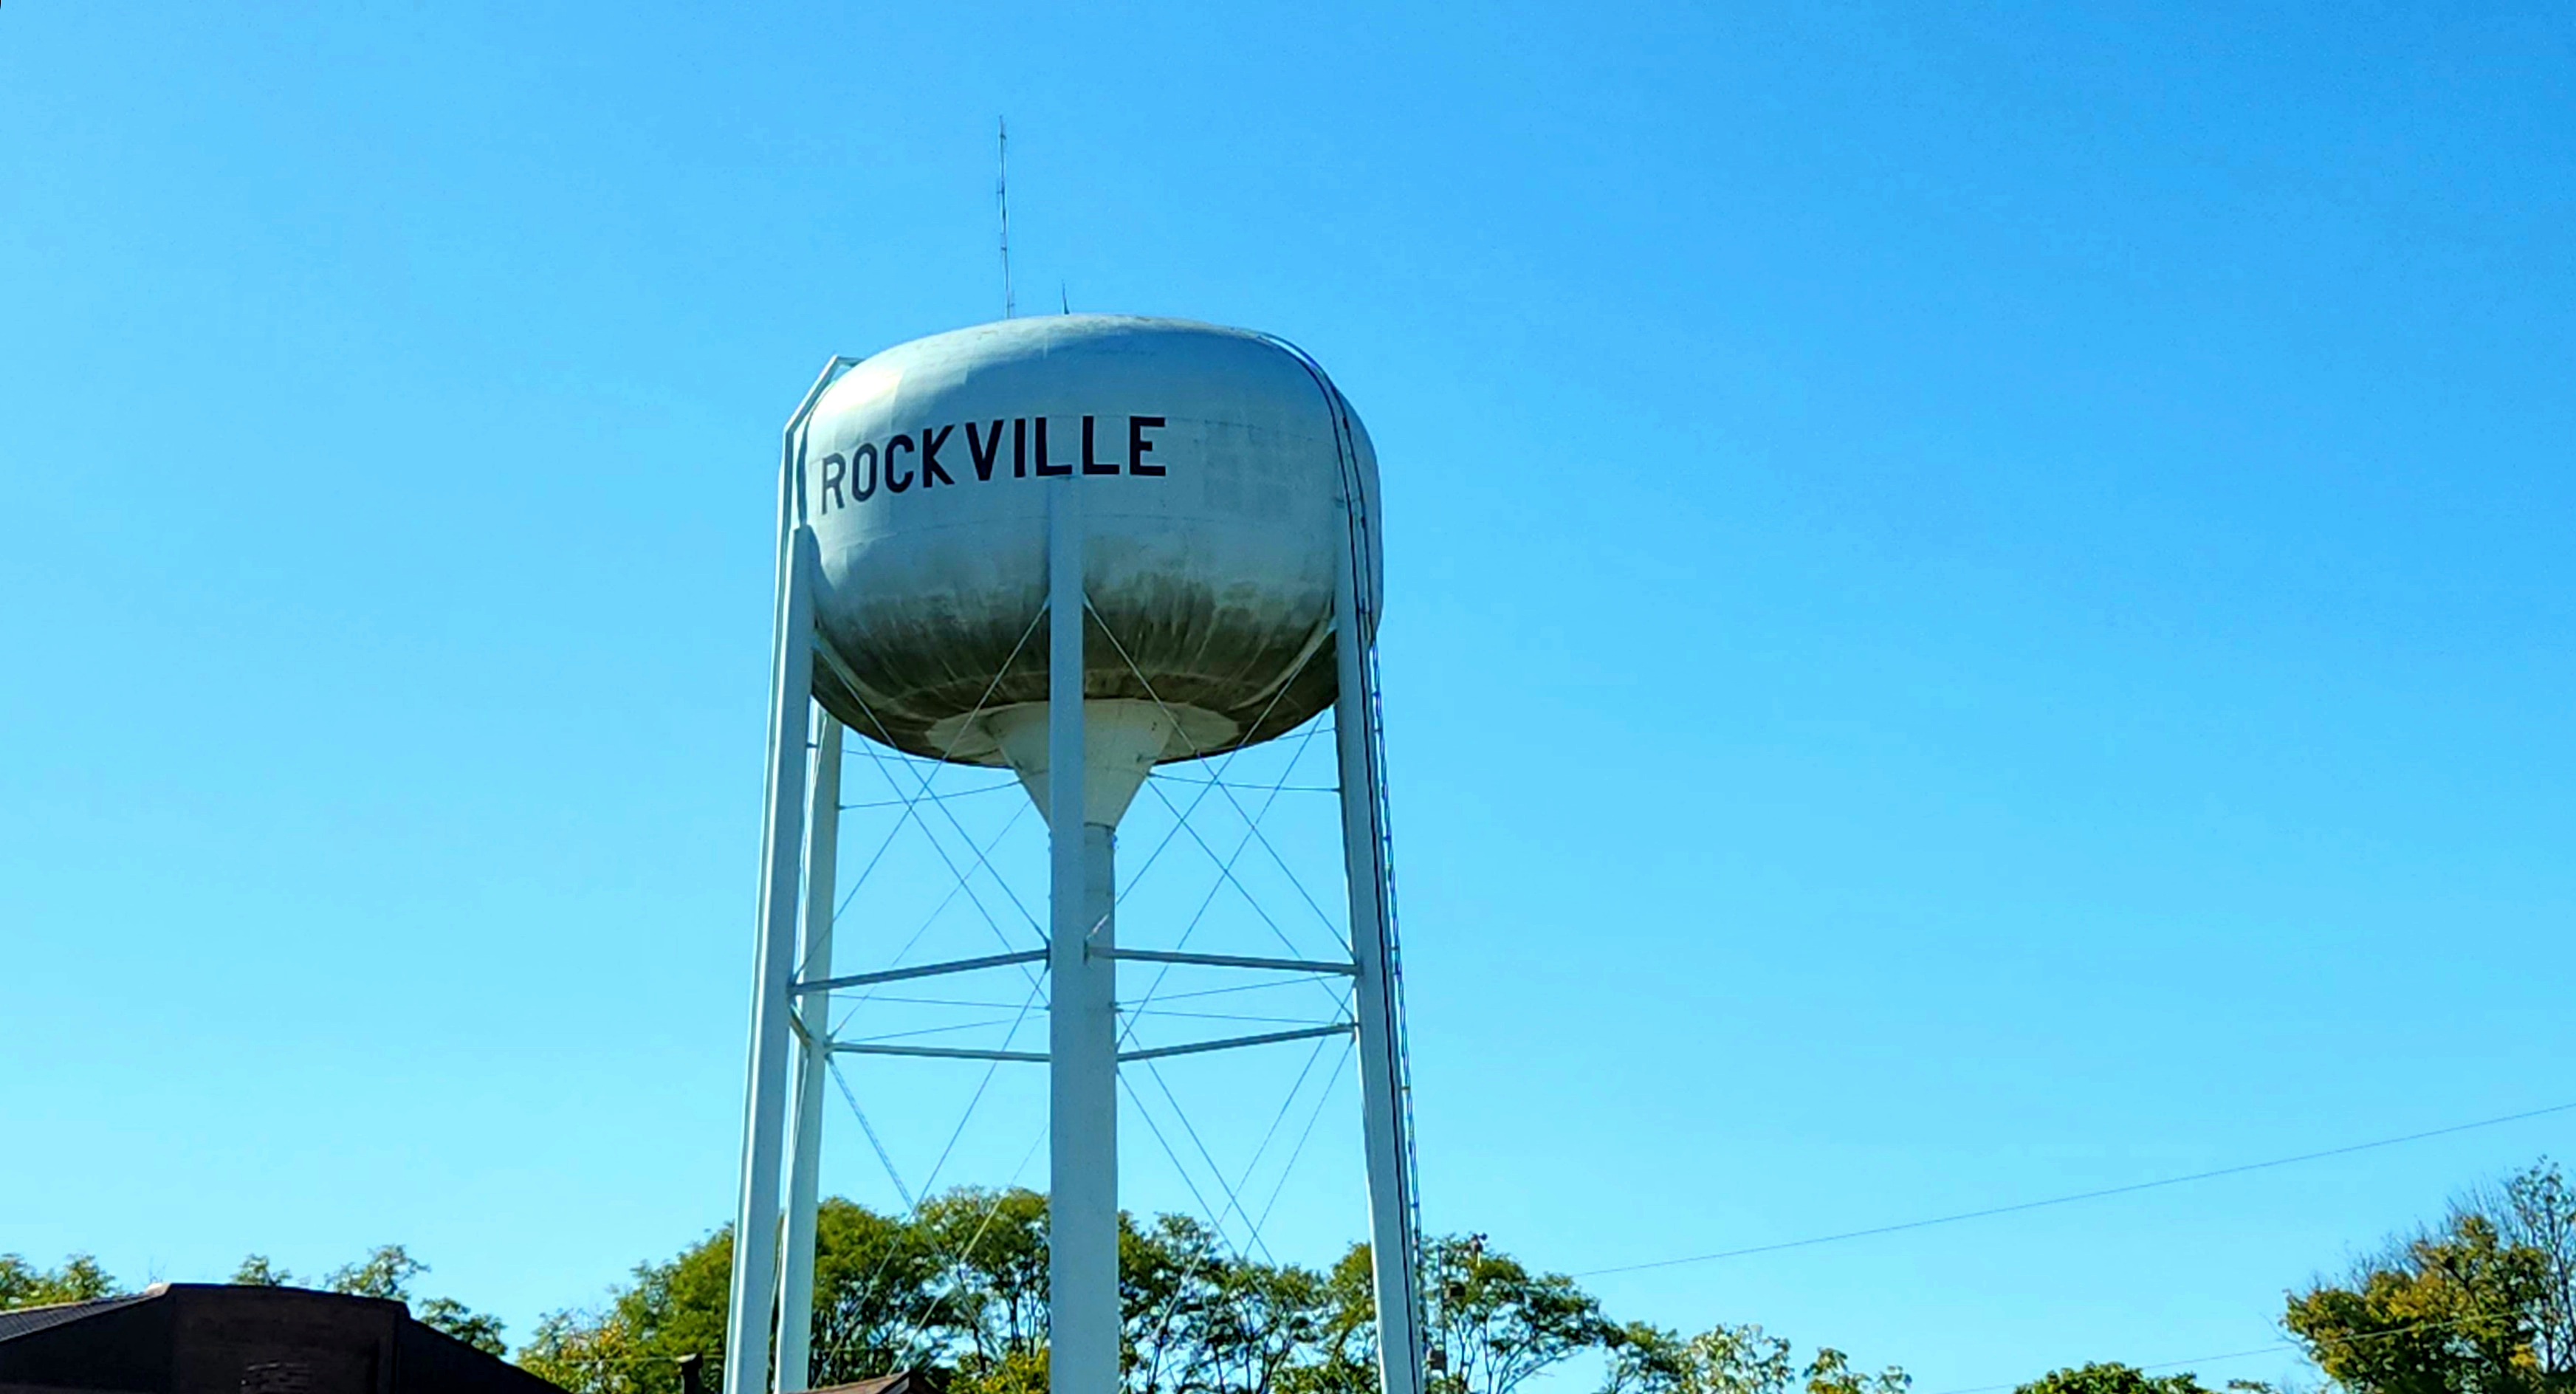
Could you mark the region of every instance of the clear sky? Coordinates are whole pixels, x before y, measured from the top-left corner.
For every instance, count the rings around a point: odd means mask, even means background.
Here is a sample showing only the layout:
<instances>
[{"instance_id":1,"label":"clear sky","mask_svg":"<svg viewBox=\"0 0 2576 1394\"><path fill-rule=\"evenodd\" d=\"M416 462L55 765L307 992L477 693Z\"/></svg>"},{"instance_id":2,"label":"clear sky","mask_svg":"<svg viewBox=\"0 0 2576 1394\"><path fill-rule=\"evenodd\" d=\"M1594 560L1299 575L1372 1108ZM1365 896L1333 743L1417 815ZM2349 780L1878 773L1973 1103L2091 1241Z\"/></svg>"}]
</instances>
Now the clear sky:
<instances>
[{"instance_id":1,"label":"clear sky","mask_svg":"<svg viewBox=\"0 0 2576 1394\"><path fill-rule=\"evenodd\" d=\"M1007 114L1021 307L1168 313L1283 332L1332 367L1380 445L1389 526L1386 668L1427 1219L1570 1272L1785 1240L2302 1152L2573 1100L2576 440L2576 40L2559 5L1118 6L366 2L324 6L9 0L0 36L0 1251L93 1251L126 1279L218 1277L252 1249L308 1274L393 1239L433 1265L430 1286L528 1325L728 1219L733 1204L779 424L823 359L998 315L992 123ZM1592 1282L1614 1311L1687 1327L1741 1320L1915 1370L1925 1394L2013 1381L2080 1360L2161 1361L2268 1346L2282 1293L2487 1175L2576 1144L2576 1113L2143 1196ZM1282 1249L1322 1256L1359 1232L1347 1152L1316 1142L1330 1184L1272 1221ZM903 1158L935 1152L942 1100L886 1074L883 1124ZM835 1188L882 1200L869 1150L843 1129ZM992 1140L953 1179L1001 1180L1024 1144ZM2276 1354L2201 1366L2210 1379L2287 1373ZM1178 1208L1146 1159L1134 1203Z\"/></svg>"}]
</instances>

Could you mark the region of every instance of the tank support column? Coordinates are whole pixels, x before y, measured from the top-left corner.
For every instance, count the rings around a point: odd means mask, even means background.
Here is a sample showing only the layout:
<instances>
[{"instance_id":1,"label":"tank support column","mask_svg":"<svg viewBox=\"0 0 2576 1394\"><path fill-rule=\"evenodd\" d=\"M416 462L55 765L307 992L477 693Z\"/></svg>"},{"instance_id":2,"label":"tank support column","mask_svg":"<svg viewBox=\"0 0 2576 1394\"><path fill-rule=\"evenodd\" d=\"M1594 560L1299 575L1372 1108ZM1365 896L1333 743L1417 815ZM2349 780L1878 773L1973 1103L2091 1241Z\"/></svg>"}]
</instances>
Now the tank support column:
<instances>
[{"instance_id":1,"label":"tank support column","mask_svg":"<svg viewBox=\"0 0 2576 1394\"><path fill-rule=\"evenodd\" d=\"M1115 1004L1113 830L1086 821L1087 750L1085 713L1083 520L1074 480L1054 485L1050 507L1048 805L1051 844L1049 1329L1051 1394L1117 1394L1121 1321L1118 1280Z\"/></svg>"},{"instance_id":2,"label":"tank support column","mask_svg":"<svg viewBox=\"0 0 2576 1394\"><path fill-rule=\"evenodd\" d=\"M1387 861L1373 675L1358 579L1370 550L1354 499L1344 506L1350 541L1338 560L1334 619L1338 688L1335 716L1359 1047L1358 1052L1370 1212L1370 1236L1383 1394L1420 1394L1424 1341L1413 1208L1409 1121L1398 1026L1400 1007L1392 935L1391 873Z\"/></svg>"},{"instance_id":3,"label":"tank support column","mask_svg":"<svg viewBox=\"0 0 2576 1394\"><path fill-rule=\"evenodd\" d=\"M776 1388L784 1394L812 1389L810 1351L821 1145L826 1107L825 1077L830 1061L830 995L817 992L802 995L795 1004L796 1056L789 1134L785 1238L778 1313ZM811 798L807 820L803 933L798 979L810 982L828 979L832 972L838 818L843 746L842 724L824 712L818 716Z\"/></svg>"},{"instance_id":4,"label":"tank support column","mask_svg":"<svg viewBox=\"0 0 2576 1394\"><path fill-rule=\"evenodd\" d=\"M810 532L792 523L791 501L782 490L780 571L758 919L743 1157L724 1369L724 1394L768 1394L769 1349L778 1279L779 1183L790 1054L790 980L794 962L807 786L807 737L811 702L813 545Z\"/></svg>"}]
</instances>

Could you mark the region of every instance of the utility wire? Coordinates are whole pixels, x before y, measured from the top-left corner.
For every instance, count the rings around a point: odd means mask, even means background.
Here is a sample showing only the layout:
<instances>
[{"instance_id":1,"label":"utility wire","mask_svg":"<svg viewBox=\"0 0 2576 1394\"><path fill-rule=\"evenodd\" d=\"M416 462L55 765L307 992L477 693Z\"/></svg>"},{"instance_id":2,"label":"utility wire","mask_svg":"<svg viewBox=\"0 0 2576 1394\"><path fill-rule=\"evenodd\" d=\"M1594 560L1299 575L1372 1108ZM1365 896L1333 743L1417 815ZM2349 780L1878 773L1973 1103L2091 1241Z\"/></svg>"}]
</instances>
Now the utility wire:
<instances>
[{"instance_id":1,"label":"utility wire","mask_svg":"<svg viewBox=\"0 0 2576 1394\"><path fill-rule=\"evenodd\" d=\"M1593 1277L1723 1260L1872 1237L2146 1191L2337 1157L2557 1114L2576 1111L2576 1101L2527 1111L2333 1148L2193 1173L1897 1223L1722 1251L1585 1270L1571 1276Z\"/></svg>"}]
</instances>

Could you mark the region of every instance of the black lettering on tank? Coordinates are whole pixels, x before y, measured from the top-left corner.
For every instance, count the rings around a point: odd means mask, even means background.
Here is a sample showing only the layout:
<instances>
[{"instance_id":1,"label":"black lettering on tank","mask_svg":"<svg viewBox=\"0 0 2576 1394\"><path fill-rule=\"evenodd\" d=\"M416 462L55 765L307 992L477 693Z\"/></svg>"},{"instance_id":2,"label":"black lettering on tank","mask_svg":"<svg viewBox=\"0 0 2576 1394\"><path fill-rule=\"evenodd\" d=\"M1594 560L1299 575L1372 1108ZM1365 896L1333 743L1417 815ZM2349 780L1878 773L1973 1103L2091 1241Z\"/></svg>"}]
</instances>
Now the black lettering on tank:
<instances>
[{"instance_id":1,"label":"black lettering on tank","mask_svg":"<svg viewBox=\"0 0 2576 1394\"><path fill-rule=\"evenodd\" d=\"M850 468L850 499L853 504L866 501L877 491L879 470L879 450L873 443L862 443L853 451ZM865 482L863 487L859 481L859 465L862 460L865 464Z\"/></svg>"},{"instance_id":2,"label":"black lettering on tank","mask_svg":"<svg viewBox=\"0 0 2576 1394\"><path fill-rule=\"evenodd\" d=\"M990 437L979 440L975 422L965 424L972 464L979 482L989 482L995 465L1003 423L999 418L992 422Z\"/></svg>"},{"instance_id":3,"label":"black lettering on tank","mask_svg":"<svg viewBox=\"0 0 2576 1394\"><path fill-rule=\"evenodd\" d=\"M920 461L923 487L928 489L934 481L944 484L954 485L955 481L937 461L937 453L955 429L953 425L933 429L925 426L921 433Z\"/></svg>"},{"instance_id":4,"label":"black lettering on tank","mask_svg":"<svg viewBox=\"0 0 2576 1394\"><path fill-rule=\"evenodd\" d=\"M835 508L848 506L842 496L847 461L840 453L827 454L822 460L821 497L819 512L827 514Z\"/></svg>"},{"instance_id":5,"label":"black lettering on tank","mask_svg":"<svg viewBox=\"0 0 2576 1394\"><path fill-rule=\"evenodd\" d=\"M1036 473L1043 477L1059 477L1070 476L1074 471L1072 465L1053 465L1049 463L1047 443L1047 417L1040 416L1034 419L1036 427L1035 433Z\"/></svg>"},{"instance_id":6,"label":"black lettering on tank","mask_svg":"<svg viewBox=\"0 0 2576 1394\"><path fill-rule=\"evenodd\" d=\"M1139 476L1165 476L1168 470L1162 464L1147 464L1144 457L1154 450L1154 443L1145 437L1145 430L1163 428L1166 423L1164 417L1131 415L1128 419L1129 427L1129 456L1128 473Z\"/></svg>"},{"instance_id":7,"label":"black lettering on tank","mask_svg":"<svg viewBox=\"0 0 2576 1394\"><path fill-rule=\"evenodd\" d=\"M1120 473L1120 465L1116 462L1101 463L1095 459L1095 417L1086 414L1082 419L1082 442L1081 471L1086 475L1115 475Z\"/></svg>"},{"instance_id":8,"label":"black lettering on tank","mask_svg":"<svg viewBox=\"0 0 2576 1394\"><path fill-rule=\"evenodd\" d=\"M915 450L914 442L908 434L898 433L887 442L884 449L886 487L893 493L903 493L912 485L914 478L913 473L907 472L899 476L895 473L894 457L898 449Z\"/></svg>"},{"instance_id":9,"label":"black lettering on tank","mask_svg":"<svg viewBox=\"0 0 2576 1394\"><path fill-rule=\"evenodd\" d=\"M1015 477L1025 478L1028 474L1027 443L1027 420L1023 418L1015 418L1013 422L1015 447Z\"/></svg>"}]
</instances>

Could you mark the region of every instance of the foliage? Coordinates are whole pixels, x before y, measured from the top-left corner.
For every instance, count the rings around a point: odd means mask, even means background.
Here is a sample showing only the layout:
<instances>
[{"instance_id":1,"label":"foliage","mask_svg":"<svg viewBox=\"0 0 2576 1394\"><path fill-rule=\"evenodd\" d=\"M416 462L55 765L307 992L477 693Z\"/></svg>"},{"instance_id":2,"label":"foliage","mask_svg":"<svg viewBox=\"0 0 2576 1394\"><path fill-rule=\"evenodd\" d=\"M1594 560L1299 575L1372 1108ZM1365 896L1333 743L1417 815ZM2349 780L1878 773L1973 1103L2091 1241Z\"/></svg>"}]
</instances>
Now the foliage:
<instances>
[{"instance_id":1,"label":"foliage","mask_svg":"<svg viewBox=\"0 0 2576 1394\"><path fill-rule=\"evenodd\" d=\"M2092 1363L2081 1367L2056 1370L2015 1390L2013 1394L2212 1394L2190 1373L2150 1377L2136 1367L2118 1363ZM2235 1380L2227 1387L2232 1390L2253 1390L2265 1387Z\"/></svg>"},{"instance_id":2,"label":"foliage","mask_svg":"<svg viewBox=\"0 0 2576 1394\"><path fill-rule=\"evenodd\" d=\"M1802 1383L1806 1394L1907 1394L1912 1378L1897 1366L1869 1374L1854 1369L1846 1353L1824 1346L1803 1366L1795 1360L1791 1343L1755 1325L1720 1325L1687 1340L1674 1331L1638 1322L1609 1329L1602 1340L1610 1359L1602 1394L1788 1394Z\"/></svg>"},{"instance_id":3,"label":"foliage","mask_svg":"<svg viewBox=\"0 0 2576 1394\"><path fill-rule=\"evenodd\" d=\"M1510 1394L1532 1376L1600 1343L1607 1329L1598 1302L1561 1274L1533 1274L1510 1256L1488 1251L1483 1235L1431 1240L1425 1247L1426 1323L1431 1349L1440 1354L1439 1369L1426 1381L1431 1394Z\"/></svg>"},{"instance_id":4,"label":"foliage","mask_svg":"<svg viewBox=\"0 0 2576 1394\"><path fill-rule=\"evenodd\" d=\"M952 1394L1044 1394L1048 1375L1046 1198L1031 1191L962 1188L926 1198L909 1221L832 1199L818 1213L812 1337L813 1383L824 1386L916 1366L948 1370ZM1196 1218L1121 1216L1122 1394L1374 1394L1377 1376L1372 1263L1367 1245L1355 1245L1327 1271L1247 1257ZM1534 1272L1475 1237L1435 1239L1426 1245L1427 1323L1441 1360L1431 1394L1511 1394L1535 1375L1579 1354L1614 1347L1618 1332L1654 1329L1613 1326L1571 1278ZM665 1263L645 1265L598 1310L551 1313L518 1357L521 1365L577 1394L678 1394L676 1359L687 1354L720 1359L727 1315L730 1237L722 1230ZM1807 1374L1806 1394L1906 1394L1903 1374L1857 1375L1830 1349L1802 1368L1753 1328L1721 1327L1688 1343L1669 1337L1681 1376L1615 1382L1605 1394L1797 1394L1796 1376Z\"/></svg>"},{"instance_id":5,"label":"foliage","mask_svg":"<svg viewBox=\"0 0 2576 1394\"><path fill-rule=\"evenodd\" d=\"M506 1358L508 1351L501 1321L492 1315L474 1312L452 1298L436 1297L425 1300L414 1311L413 1316L420 1322L493 1356Z\"/></svg>"},{"instance_id":6,"label":"foliage","mask_svg":"<svg viewBox=\"0 0 2576 1394\"><path fill-rule=\"evenodd\" d=\"M519 1365L575 1394L679 1394L678 1358L695 1353L712 1366L721 1364L727 1308L732 1247L729 1227L713 1234L664 1263L638 1265L632 1283L615 1291L604 1311L559 1311L541 1318L535 1336L518 1354Z\"/></svg>"},{"instance_id":7,"label":"foliage","mask_svg":"<svg viewBox=\"0 0 2576 1394\"><path fill-rule=\"evenodd\" d=\"M19 1254L0 1254L0 1311L85 1301L120 1295L121 1289L90 1254L69 1255L58 1269L38 1270Z\"/></svg>"},{"instance_id":8,"label":"foliage","mask_svg":"<svg viewBox=\"0 0 2576 1394\"><path fill-rule=\"evenodd\" d=\"M2571 1290L2576 1290L2576 1208L2559 1168L2545 1160L2501 1185L2462 1197L2440 1227L2402 1238L2359 1266L2341 1284L2321 1282L2289 1298L2284 1323L2326 1375L2354 1394L2553 1394L2576 1386L2576 1333L2570 1333Z\"/></svg>"},{"instance_id":9,"label":"foliage","mask_svg":"<svg viewBox=\"0 0 2576 1394\"><path fill-rule=\"evenodd\" d=\"M233 1285L275 1287L294 1285L293 1275L283 1268L274 1264L264 1255L252 1254L246 1256L233 1274L227 1281Z\"/></svg>"},{"instance_id":10,"label":"foliage","mask_svg":"<svg viewBox=\"0 0 2576 1394\"><path fill-rule=\"evenodd\" d=\"M454 1299L441 1296L412 1304L411 1281L429 1270L427 1265L411 1257L403 1245L380 1245L361 1260L332 1271L324 1277L325 1290L357 1296L402 1302L413 1306L412 1316L423 1324L495 1356L506 1356L508 1350L500 1320L488 1314L476 1313ZM243 1282L242 1273L270 1271L266 1259L255 1255L247 1259L233 1281ZM281 1284L286 1276L279 1271L275 1277Z\"/></svg>"},{"instance_id":11,"label":"foliage","mask_svg":"<svg viewBox=\"0 0 2576 1394\"><path fill-rule=\"evenodd\" d=\"M1029 1190L959 1188L926 1198L910 1217L889 1216L838 1198L818 1208L811 1336L812 1384L823 1387L915 1367L946 1371L951 1394L1047 1394L1048 1247L1046 1198ZM1372 1253L1361 1243L1324 1270L1236 1253L1218 1230L1190 1216L1121 1217L1122 1394L1376 1394L1378 1369ZM1689 1340L1650 1325L1615 1325L1570 1277L1532 1270L1475 1235L1425 1243L1425 1324L1434 1359L1427 1394L1515 1394L1536 1376L1582 1354L1606 1353L1611 1373L1602 1394L1908 1394L1903 1372L1862 1375L1831 1348L1802 1365L1757 1326L1719 1326ZM574 1394L681 1394L680 1359L721 1365L727 1330L733 1237L719 1229L662 1262L641 1264L595 1308L547 1313L515 1358L526 1369ZM419 1321L493 1354L505 1353L500 1322L449 1297L415 1295L427 1267L400 1245L382 1245L321 1278L330 1291L408 1303ZM116 1284L85 1255L42 1273L15 1256L0 1256L0 1308L112 1294ZM294 1276L265 1256L252 1254L231 1275L237 1285L285 1286Z\"/></svg>"},{"instance_id":12,"label":"foliage","mask_svg":"<svg viewBox=\"0 0 2576 1394\"><path fill-rule=\"evenodd\" d=\"M428 1270L426 1265L411 1258L402 1245L384 1245L376 1248L360 1261L333 1270L324 1277L324 1288L332 1292L385 1300L408 1301L410 1280Z\"/></svg>"}]
</instances>

